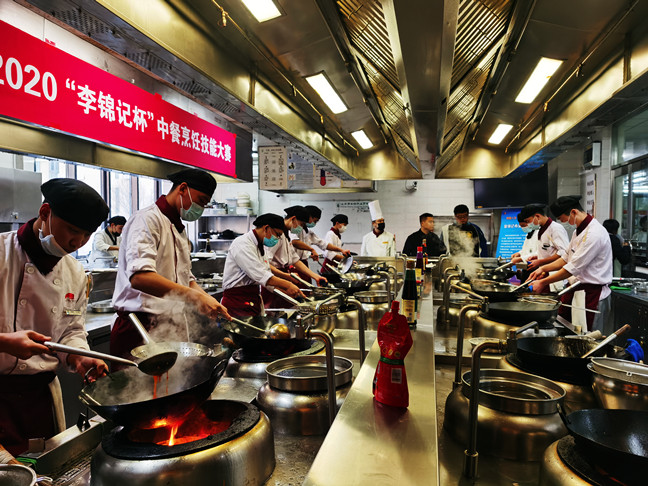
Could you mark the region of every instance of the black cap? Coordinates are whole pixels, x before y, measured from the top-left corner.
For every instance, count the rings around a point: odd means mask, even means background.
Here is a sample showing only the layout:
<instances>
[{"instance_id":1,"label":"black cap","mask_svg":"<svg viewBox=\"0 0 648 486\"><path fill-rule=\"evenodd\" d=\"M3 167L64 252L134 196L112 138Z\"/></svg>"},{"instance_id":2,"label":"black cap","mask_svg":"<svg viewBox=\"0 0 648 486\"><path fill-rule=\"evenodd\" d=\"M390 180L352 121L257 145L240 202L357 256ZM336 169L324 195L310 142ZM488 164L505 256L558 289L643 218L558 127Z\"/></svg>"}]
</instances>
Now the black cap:
<instances>
[{"instance_id":1,"label":"black cap","mask_svg":"<svg viewBox=\"0 0 648 486\"><path fill-rule=\"evenodd\" d=\"M209 173L203 170L191 168L187 168L168 175L167 178L175 184L178 185L184 182L191 188L201 192L205 194L211 198L215 190L217 183L213 176Z\"/></svg>"},{"instance_id":2,"label":"black cap","mask_svg":"<svg viewBox=\"0 0 648 486\"><path fill-rule=\"evenodd\" d=\"M572 195L570 196L562 196L560 197L550 205L550 209L553 215L557 218L562 215L569 213L572 209L576 209L583 210L579 202L582 196L578 195Z\"/></svg>"},{"instance_id":3,"label":"black cap","mask_svg":"<svg viewBox=\"0 0 648 486\"><path fill-rule=\"evenodd\" d=\"M109 219L108 219L107 223L108 225L112 224L119 225L125 225L127 221L125 217L123 216L114 216Z\"/></svg>"},{"instance_id":4,"label":"black cap","mask_svg":"<svg viewBox=\"0 0 648 486\"><path fill-rule=\"evenodd\" d=\"M281 216L271 213L265 213L253 221L253 225L257 228L267 225L274 229L284 231L284 220Z\"/></svg>"},{"instance_id":5,"label":"black cap","mask_svg":"<svg viewBox=\"0 0 648 486\"><path fill-rule=\"evenodd\" d=\"M538 213L545 215L545 204L533 203L523 207L519 214L523 220L532 216Z\"/></svg>"},{"instance_id":6,"label":"black cap","mask_svg":"<svg viewBox=\"0 0 648 486\"><path fill-rule=\"evenodd\" d=\"M304 207L308 212L310 217L317 218L317 219L321 218L322 210L316 206L310 205L308 205Z\"/></svg>"},{"instance_id":7,"label":"black cap","mask_svg":"<svg viewBox=\"0 0 648 486\"><path fill-rule=\"evenodd\" d=\"M348 217L344 214L336 214L331 220L333 224L339 223L348 224Z\"/></svg>"},{"instance_id":8,"label":"black cap","mask_svg":"<svg viewBox=\"0 0 648 486\"><path fill-rule=\"evenodd\" d=\"M109 213L109 207L99 194L91 187L83 182L74 179L56 178L48 181L41 185L41 191L44 197L44 202L48 203L51 209L56 216L77 227L93 233L101 223L106 220Z\"/></svg>"},{"instance_id":9,"label":"black cap","mask_svg":"<svg viewBox=\"0 0 648 486\"><path fill-rule=\"evenodd\" d=\"M297 205L285 209L284 211L288 217L295 216L297 220L305 223L309 221L309 213L303 206Z\"/></svg>"}]
</instances>

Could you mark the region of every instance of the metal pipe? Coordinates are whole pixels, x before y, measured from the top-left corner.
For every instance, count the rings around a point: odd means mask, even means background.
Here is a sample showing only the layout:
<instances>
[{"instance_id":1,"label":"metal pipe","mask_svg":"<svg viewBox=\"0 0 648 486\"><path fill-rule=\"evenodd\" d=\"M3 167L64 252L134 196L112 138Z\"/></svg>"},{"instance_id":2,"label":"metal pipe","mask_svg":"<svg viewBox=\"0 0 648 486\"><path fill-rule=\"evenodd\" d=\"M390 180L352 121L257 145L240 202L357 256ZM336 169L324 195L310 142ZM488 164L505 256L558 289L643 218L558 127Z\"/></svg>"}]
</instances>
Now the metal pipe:
<instances>
[{"instance_id":1,"label":"metal pipe","mask_svg":"<svg viewBox=\"0 0 648 486\"><path fill-rule=\"evenodd\" d=\"M362 365L364 361L365 357L365 338L366 316L365 311L361 303L356 299L352 297L347 299L347 304L351 306L358 311L359 333L359 341L360 361L360 365ZM391 310L391 303L390 308Z\"/></svg>"},{"instance_id":2,"label":"metal pipe","mask_svg":"<svg viewBox=\"0 0 648 486\"><path fill-rule=\"evenodd\" d=\"M481 306L478 304L469 304L462 307L459 314L459 321L457 335L457 350L455 372L455 376L453 384L453 390L461 385L461 371L463 352L463 348L464 334L466 315L469 310L479 310Z\"/></svg>"},{"instance_id":3,"label":"metal pipe","mask_svg":"<svg viewBox=\"0 0 648 486\"><path fill-rule=\"evenodd\" d=\"M449 325L450 318L449 317L449 302L450 284L453 278L458 278L459 274L451 276L450 277L449 272L456 269L449 268L444 271L443 276L443 295L444 317L443 325Z\"/></svg>"},{"instance_id":4,"label":"metal pipe","mask_svg":"<svg viewBox=\"0 0 648 486\"><path fill-rule=\"evenodd\" d=\"M393 298L392 299L391 284L391 278L388 272L382 271L380 271L376 274L382 277L382 281L386 282L385 283L388 294L388 308L391 309L391 305ZM395 278L394 280L394 285L395 283Z\"/></svg>"},{"instance_id":5,"label":"metal pipe","mask_svg":"<svg viewBox=\"0 0 648 486\"><path fill-rule=\"evenodd\" d=\"M477 436L480 372L480 362L481 354L487 349L496 349L501 354L506 352L507 342L500 340L497 342L492 342L486 341L476 346L472 353L469 414L469 443L465 451L463 471L464 476L471 478L477 477L478 456L477 445Z\"/></svg>"},{"instance_id":6,"label":"metal pipe","mask_svg":"<svg viewBox=\"0 0 648 486\"><path fill-rule=\"evenodd\" d=\"M329 425L332 425L336 415L337 410L336 399L335 370L334 363L334 355L333 342L328 333L316 330L309 330L310 337L323 341L325 348L327 375L328 398L329 410Z\"/></svg>"}]
</instances>

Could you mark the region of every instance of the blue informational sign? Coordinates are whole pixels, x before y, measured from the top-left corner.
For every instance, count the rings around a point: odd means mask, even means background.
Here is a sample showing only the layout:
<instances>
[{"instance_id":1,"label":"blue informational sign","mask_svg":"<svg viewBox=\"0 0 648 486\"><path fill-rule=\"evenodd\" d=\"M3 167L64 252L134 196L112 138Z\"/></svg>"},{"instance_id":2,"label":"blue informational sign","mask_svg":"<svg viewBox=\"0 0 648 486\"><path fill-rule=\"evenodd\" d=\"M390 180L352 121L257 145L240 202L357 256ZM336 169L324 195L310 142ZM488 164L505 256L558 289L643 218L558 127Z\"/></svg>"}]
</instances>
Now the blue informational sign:
<instances>
[{"instance_id":1,"label":"blue informational sign","mask_svg":"<svg viewBox=\"0 0 648 486\"><path fill-rule=\"evenodd\" d=\"M521 209L507 209L502 211L500 229L497 248L497 257L508 258L515 253L519 252L523 246L526 235L522 230L518 223L517 216Z\"/></svg>"}]
</instances>

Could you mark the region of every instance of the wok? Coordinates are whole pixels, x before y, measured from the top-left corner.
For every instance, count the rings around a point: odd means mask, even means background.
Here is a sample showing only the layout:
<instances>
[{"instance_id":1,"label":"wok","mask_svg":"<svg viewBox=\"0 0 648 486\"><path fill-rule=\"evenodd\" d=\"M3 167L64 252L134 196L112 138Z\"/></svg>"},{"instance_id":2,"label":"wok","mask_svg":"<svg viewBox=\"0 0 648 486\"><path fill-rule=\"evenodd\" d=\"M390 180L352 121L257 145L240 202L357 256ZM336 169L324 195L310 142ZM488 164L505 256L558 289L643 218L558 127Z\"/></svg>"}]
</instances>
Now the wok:
<instances>
[{"instance_id":1,"label":"wok","mask_svg":"<svg viewBox=\"0 0 648 486\"><path fill-rule=\"evenodd\" d=\"M340 281L332 284L337 288L344 290L351 295L357 292L364 291L368 290L371 285L379 281L379 279L373 278L363 278L359 279L343 279Z\"/></svg>"},{"instance_id":2,"label":"wok","mask_svg":"<svg viewBox=\"0 0 648 486\"><path fill-rule=\"evenodd\" d=\"M158 397L154 398L155 377L143 374L136 369L130 368L110 374L84 387L80 392L79 399L102 417L115 423L130 428L155 428L181 420L210 396L225 370L228 358L218 357L179 357L175 365L168 371L168 394L166 374L158 379L157 387Z\"/></svg>"},{"instance_id":3,"label":"wok","mask_svg":"<svg viewBox=\"0 0 648 486\"><path fill-rule=\"evenodd\" d=\"M587 385L591 385L591 373L587 367L589 359L580 357L599 344L595 341L587 338L571 337L527 337L517 339L515 355L525 369L548 378L571 383ZM602 356L614 349L611 345L598 351L595 355Z\"/></svg>"},{"instance_id":4,"label":"wok","mask_svg":"<svg viewBox=\"0 0 648 486\"><path fill-rule=\"evenodd\" d=\"M483 296L488 297L490 302L507 302L514 301L518 298L519 293L513 290L517 287L507 283L497 282L491 280L477 279L472 279L471 286L473 292Z\"/></svg>"},{"instance_id":5,"label":"wok","mask_svg":"<svg viewBox=\"0 0 648 486\"><path fill-rule=\"evenodd\" d=\"M246 352L254 355L283 356L304 350L310 347L310 339L304 338L296 337L295 321L290 319L262 316L250 316L241 320L266 331L276 324L284 324L290 329L291 337L286 339L269 339L266 335L262 335L253 329L238 325L234 322L224 321L220 324L234 344L236 348L241 348Z\"/></svg>"},{"instance_id":6,"label":"wok","mask_svg":"<svg viewBox=\"0 0 648 486\"><path fill-rule=\"evenodd\" d=\"M567 416L559 409L562 418L569 432L573 437L579 449L589 463L596 469L602 468L606 473L627 484L646 484L646 469L648 465L648 411L590 409L573 412Z\"/></svg>"},{"instance_id":7,"label":"wok","mask_svg":"<svg viewBox=\"0 0 648 486\"><path fill-rule=\"evenodd\" d=\"M487 316L497 321L502 321L506 322L515 321L516 323L534 321L549 321L556 318L560 304L556 303L526 302L514 301L512 302L495 302L488 305Z\"/></svg>"}]
</instances>

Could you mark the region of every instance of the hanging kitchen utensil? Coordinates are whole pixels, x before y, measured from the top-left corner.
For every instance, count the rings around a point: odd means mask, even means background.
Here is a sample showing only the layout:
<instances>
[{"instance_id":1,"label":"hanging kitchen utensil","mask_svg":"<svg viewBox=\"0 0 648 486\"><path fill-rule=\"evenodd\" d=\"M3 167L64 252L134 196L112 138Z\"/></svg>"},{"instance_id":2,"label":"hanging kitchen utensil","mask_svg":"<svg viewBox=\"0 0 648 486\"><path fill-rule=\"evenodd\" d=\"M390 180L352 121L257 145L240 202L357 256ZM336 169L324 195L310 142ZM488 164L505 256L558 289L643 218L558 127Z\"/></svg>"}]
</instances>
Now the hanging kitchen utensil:
<instances>
[{"instance_id":1,"label":"hanging kitchen utensil","mask_svg":"<svg viewBox=\"0 0 648 486\"><path fill-rule=\"evenodd\" d=\"M646 469L648 465L648 411L624 410L588 409L573 412L566 416L560 405L558 409L563 421L569 432L573 437L580 451L590 465L596 469L604 471L616 480L614 484L638 485L646 483Z\"/></svg>"},{"instance_id":2,"label":"hanging kitchen utensil","mask_svg":"<svg viewBox=\"0 0 648 486\"><path fill-rule=\"evenodd\" d=\"M616 331L602 341L595 347L586 352L581 358L587 358L597 352L619 336L623 334L631 329L630 325L626 324L621 328Z\"/></svg>"},{"instance_id":3,"label":"hanging kitchen utensil","mask_svg":"<svg viewBox=\"0 0 648 486\"><path fill-rule=\"evenodd\" d=\"M79 399L103 418L127 427L146 429L159 427L176 423L181 420L210 396L225 370L228 359L217 357L179 357L175 365L168 371L168 377L156 377L143 374L132 368L114 372L87 385L80 392Z\"/></svg>"},{"instance_id":4,"label":"hanging kitchen utensil","mask_svg":"<svg viewBox=\"0 0 648 486\"><path fill-rule=\"evenodd\" d=\"M133 361L112 355L103 353L81 348L74 347L46 341L46 342L41 343L53 351L77 355L85 356L102 360L115 362L130 366L138 367L138 363Z\"/></svg>"},{"instance_id":5,"label":"hanging kitchen utensil","mask_svg":"<svg viewBox=\"0 0 648 486\"><path fill-rule=\"evenodd\" d=\"M160 375L168 371L175 363L179 354L167 346L153 342L142 324L134 313L129 313L129 317L131 321L141 335L146 345L149 345L149 357L140 362L138 366L141 371L150 375Z\"/></svg>"}]
</instances>

